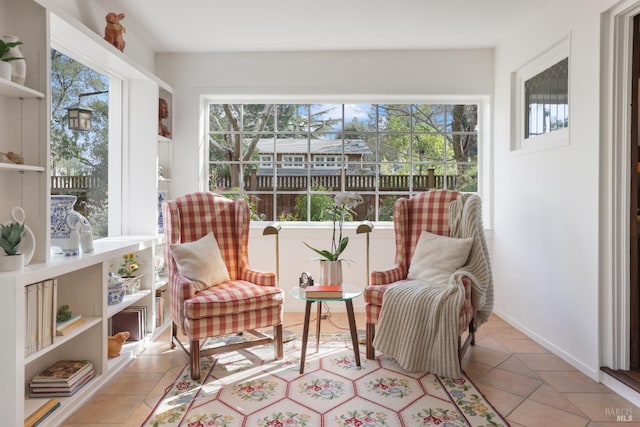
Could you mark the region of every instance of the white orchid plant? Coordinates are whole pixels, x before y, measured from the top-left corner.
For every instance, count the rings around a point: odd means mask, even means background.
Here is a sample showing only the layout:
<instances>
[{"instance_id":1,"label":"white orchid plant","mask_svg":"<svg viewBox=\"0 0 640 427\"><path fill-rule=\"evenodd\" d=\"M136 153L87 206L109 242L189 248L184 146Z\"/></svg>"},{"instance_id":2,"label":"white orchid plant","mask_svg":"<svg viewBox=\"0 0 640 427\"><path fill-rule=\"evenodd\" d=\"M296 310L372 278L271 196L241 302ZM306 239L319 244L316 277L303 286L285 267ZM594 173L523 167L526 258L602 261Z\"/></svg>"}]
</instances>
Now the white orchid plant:
<instances>
[{"instance_id":1,"label":"white orchid plant","mask_svg":"<svg viewBox=\"0 0 640 427\"><path fill-rule=\"evenodd\" d=\"M332 210L333 232L331 246L331 250L321 250L314 248L305 242L305 245L320 255L325 259L329 261L338 261L341 255L347 247L349 240L347 236L342 235L343 224L345 219L345 214L352 211L355 207L363 202L362 196L354 193L344 192L335 195ZM336 224L338 224L338 233L336 236Z\"/></svg>"}]
</instances>

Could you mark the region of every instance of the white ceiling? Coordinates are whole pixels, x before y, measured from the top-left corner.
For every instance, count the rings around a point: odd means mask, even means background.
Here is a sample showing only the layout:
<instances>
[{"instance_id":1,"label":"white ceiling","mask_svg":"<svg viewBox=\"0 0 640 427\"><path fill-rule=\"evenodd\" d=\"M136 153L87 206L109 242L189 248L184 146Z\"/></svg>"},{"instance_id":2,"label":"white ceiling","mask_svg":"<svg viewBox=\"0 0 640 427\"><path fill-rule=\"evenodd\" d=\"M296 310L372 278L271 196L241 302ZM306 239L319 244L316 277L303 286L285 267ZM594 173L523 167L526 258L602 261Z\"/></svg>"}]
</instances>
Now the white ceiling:
<instances>
[{"instance_id":1,"label":"white ceiling","mask_svg":"<svg viewBox=\"0 0 640 427\"><path fill-rule=\"evenodd\" d=\"M124 25L148 43L154 52L249 52L274 51L404 49L461 48L493 47L503 37L523 26L548 0L328 0L322 1L292 0L95 0L104 10L125 13Z\"/></svg>"}]
</instances>

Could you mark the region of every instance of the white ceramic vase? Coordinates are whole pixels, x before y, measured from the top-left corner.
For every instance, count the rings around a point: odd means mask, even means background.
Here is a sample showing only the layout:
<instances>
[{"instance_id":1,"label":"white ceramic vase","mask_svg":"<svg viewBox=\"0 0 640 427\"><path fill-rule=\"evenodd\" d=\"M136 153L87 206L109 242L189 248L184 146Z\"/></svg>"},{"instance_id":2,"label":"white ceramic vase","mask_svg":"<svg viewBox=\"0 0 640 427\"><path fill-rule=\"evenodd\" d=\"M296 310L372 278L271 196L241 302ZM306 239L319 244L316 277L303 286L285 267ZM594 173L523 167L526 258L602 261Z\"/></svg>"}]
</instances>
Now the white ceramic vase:
<instances>
[{"instance_id":1,"label":"white ceramic vase","mask_svg":"<svg viewBox=\"0 0 640 427\"><path fill-rule=\"evenodd\" d=\"M24 267L25 261L24 254L18 254L14 255L10 255L0 256L0 272L22 271Z\"/></svg>"},{"instance_id":2,"label":"white ceramic vase","mask_svg":"<svg viewBox=\"0 0 640 427\"><path fill-rule=\"evenodd\" d=\"M342 285L343 280L342 277L342 260L332 261L324 260L320 260L320 264L319 285Z\"/></svg>"},{"instance_id":3,"label":"white ceramic vase","mask_svg":"<svg viewBox=\"0 0 640 427\"><path fill-rule=\"evenodd\" d=\"M11 72L12 68L10 62L0 61L0 78L2 78L10 81L11 79Z\"/></svg>"},{"instance_id":4,"label":"white ceramic vase","mask_svg":"<svg viewBox=\"0 0 640 427\"><path fill-rule=\"evenodd\" d=\"M19 59L17 60L13 60L9 62L11 69L11 80L16 83L23 85L26 79L26 59ZM25 58L19 46L14 47L10 48L8 52L3 57L10 57ZM4 41L10 43L19 41L18 37L13 35L3 35L2 38Z\"/></svg>"}]
</instances>

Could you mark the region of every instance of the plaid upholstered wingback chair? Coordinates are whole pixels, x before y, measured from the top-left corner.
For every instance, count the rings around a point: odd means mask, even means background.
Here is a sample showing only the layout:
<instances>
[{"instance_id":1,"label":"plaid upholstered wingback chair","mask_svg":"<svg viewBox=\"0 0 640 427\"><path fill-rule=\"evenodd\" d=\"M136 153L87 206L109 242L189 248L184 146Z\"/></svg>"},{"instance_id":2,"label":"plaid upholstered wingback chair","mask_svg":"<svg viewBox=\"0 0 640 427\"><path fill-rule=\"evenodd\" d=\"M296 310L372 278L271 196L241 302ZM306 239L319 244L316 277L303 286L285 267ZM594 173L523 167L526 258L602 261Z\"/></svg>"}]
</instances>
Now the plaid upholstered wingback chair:
<instances>
[{"instance_id":1,"label":"plaid upholstered wingback chair","mask_svg":"<svg viewBox=\"0 0 640 427\"><path fill-rule=\"evenodd\" d=\"M410 265L416 246L423 231L445 236L450 236L449 210L452 203L462 197L461 193L447 190L435 190L420 193L410 198L401 198L395 201L393 216L396 248L394 265L390 268L382 271L372 271L370 275L370 283L367 287L364 294L366 305L366 358L375 359L375 350L373 344L376 325L384 303L384 297L385 291L394 286L407 280ZM469 344L475 344L475 334L476 326L475 321L476 309L472 301L472 283L468 277L463 277L462 281L464 286L465 296L459 315L459 326L458 355L460 359ZM481 241L476 244L481 245L487 259L486 242L481 234ZM488 308L492 305L492 293L486 299ZM483 233L481 224L477 224L478 231ZM464 332L468 331L466 338L462 340ZM479 215L475 220L481 222ZM473 196L478 201L479 197Z\"/></svg>"},{"instance_id":2,"label":"plaid upholstered wingback chair","mask_svg":"<svg viewBox=\"0 0 640 427\"><path fill-rule=\"evenodd\" d=\"M166 256L169 278L170 310L172 321L172 346L178 345L189 354L192 379L200 379L200 357L273 342L276 359L281 359L283 355L282 327L284 294L277 284L276 274L271 272L258 272L250 269L248 259L248 244L250 213L247 203L243 200L232 200L214 193L200 192L181 196L165 202L163 208L166 242ZM228 280L209 287L181 275L170 246L198 241L212 232L228 272ZM244 332L249 332L257 338L246 341L238 340L234 343L204 351L200 349L201 341L207 338ZM177 327L189 338L188 350L177 337ZM273 326L273 336L264 334L256 329Z\"/></svg>"}]
</instances>

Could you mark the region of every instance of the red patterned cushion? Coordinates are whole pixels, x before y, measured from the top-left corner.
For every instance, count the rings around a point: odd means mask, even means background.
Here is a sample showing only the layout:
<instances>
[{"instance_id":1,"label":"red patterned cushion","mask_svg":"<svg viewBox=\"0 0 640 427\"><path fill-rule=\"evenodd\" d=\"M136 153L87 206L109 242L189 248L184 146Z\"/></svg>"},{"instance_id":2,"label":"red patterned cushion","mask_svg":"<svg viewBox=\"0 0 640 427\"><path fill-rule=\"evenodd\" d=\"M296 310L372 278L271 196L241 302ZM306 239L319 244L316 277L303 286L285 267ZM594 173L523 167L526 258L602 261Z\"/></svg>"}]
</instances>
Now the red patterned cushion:
<instances>
[{"instance_id":1,"label":"red patterned cushion","mask_svg":"<svg viewBox=\"0 0 640 427\"><path fill-rule=\"evenodd\" d=\"M215 316L219 316L250 311L262 310L267 308L280 306L283 302L284 295L282 290L276 287L255 285L249 282L241 281L229 281L197 293L191 299L184 301L184 309L185 317L189 319L198 319Z\"/></svg>"},{"instance_id":2,"label":"red patterned cushion","mask_svg":"<svg viewBox=\"0 0 640 427\"><path fill-rule=\"evenodd\" d=\"M185 334L192 340L199 340L208 337L224 335L253 329L257 329L276 325L282 323L283 313L283 306L281 305L262 310L229 314L223 316L209 317L198 319L185 319L184 325L185 329Z\"/></svg>"}]
</instances>

